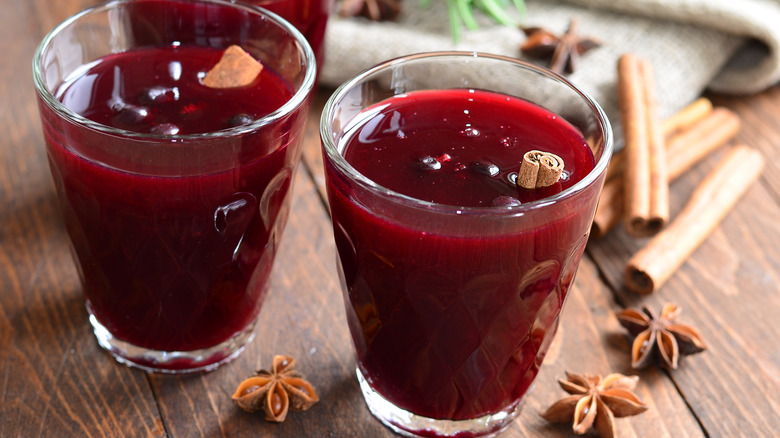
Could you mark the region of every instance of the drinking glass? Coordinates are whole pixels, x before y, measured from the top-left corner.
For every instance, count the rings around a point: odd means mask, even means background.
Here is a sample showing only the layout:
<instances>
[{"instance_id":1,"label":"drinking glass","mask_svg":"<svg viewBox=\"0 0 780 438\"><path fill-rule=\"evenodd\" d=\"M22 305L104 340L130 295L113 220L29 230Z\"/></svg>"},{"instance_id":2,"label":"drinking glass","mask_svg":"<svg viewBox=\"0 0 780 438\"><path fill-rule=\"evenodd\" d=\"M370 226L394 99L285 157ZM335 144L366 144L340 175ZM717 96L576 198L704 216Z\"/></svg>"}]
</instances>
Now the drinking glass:
<instances>
[{"instance_id":1,"label":"drinking glass","mask_svg":"<svg viewBox=\"0 0 780 438\"><path fill-rule=\"evenodd\" d=\"M259 6L277 14L295 26L306 38L313 50L320 70L323 66L325 54L324 49L324 39L329 16L333 6L333 0L240 0L247 3Z\"/></svg>"},{"instance_id":2,"label":"drinking glass","mask_svg":"<svg viewBox=\"0 0 780 438\"><path fill-rule=\"evenodd\" d=\"M612 147L611 127L599 104L570 82L552 72L515 59L480 53L442 52L415 54L385 62L362 73L340 86L325 104L320 124L327 188L347 320L356 352L357 378L371 413L397 433L412 436L482 436L498 434L519 414L523 397L536 375L558 326L559 316L584 250ZM388 189L358 172L344 156L345 146L360 126L398 127L398 136L405 136L403 122L382 111L386 99L424 90L437 91L458 89L479 90L515 97L547 109L579 131L593 154L594 169L568 189L536 201L484 207L466 207L421 200ZM442 123L418 111L419 129ZM432 154L438 146L435 138L431 140Z\"/></svg>"},{"instance_id":3,"label":"drinking glass","mask_svg":"<svg viewBox=\"0 0 780 438\"><path fill-rule=\"evenodd\" d=\"M90 321L99 344L122 363L154 372L185 373L212 370L237 356L254 336L255 322L269 287L268 278L290 208L290 197L316 74L315 56L302 34L282 18L253 6L218 0L117 0L88 9L66 20L45 37L34 55L33 73L50 167L84 291ZM69 85L94 65L130 50L173 50L206 47L221 51L234 44L242 47L289 87L289 98L265 116L220 129L195 134L145 133L109 126L90 119L61 103ZM135 112L154 116L157 97L175 99L185 80L195 81L178 60L159 59L177 86L151 96L149 106ZM204 110L194 103L181 109L181 117ZM69 101L88 102L91 96L71 95ZM124 86L116 85L113 91L121 101Z\"/></svg>"}]
</instances>

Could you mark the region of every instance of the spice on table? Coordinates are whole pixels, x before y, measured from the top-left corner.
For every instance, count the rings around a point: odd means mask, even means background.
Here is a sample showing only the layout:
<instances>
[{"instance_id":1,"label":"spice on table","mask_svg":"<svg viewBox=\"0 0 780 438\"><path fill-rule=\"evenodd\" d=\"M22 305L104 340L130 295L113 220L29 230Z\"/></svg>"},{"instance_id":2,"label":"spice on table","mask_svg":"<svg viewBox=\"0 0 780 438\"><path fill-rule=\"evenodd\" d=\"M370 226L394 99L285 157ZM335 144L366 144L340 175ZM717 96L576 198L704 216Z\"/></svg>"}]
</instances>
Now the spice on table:
<instances>
[{"instance_id":1,"label":"spice on table","mask_svg":"<svg viewBox=\"0 0 780 438\"><path fill-rule=\"evenodd\" d=\"M647 306L642 309L628 308L618 313L617 317L621 325L627 329L635 338L631 347L632 367L636 369L643 369L655 361L670 369L676 369L680 355L688 355L698 353L707 348L698 331L689 325L676 322L679 309L675 304L667 303L662 307L661 314L657 317Z\"/></svg>"},{"instance_id":2,"label":"spice on table","mask_svg":"<svg viewBox=\"0 0 780 438\"><path fill-rule=\"evenodd\" d=\"M628 261L625 271L625 286L634 292L648 294L656 290L669 279L721 222L762 173L764 166L764 159L759 151L743 145L736 145L728 153L705 178L694 191L684 208L671 223Z\"/></svg>"},{"instance_id":3,"label":"spice on table","mask_svg":"<svg viewBox=\"0 0 780 438\"><path fill-rule=\"evenodd\" d=\"M619 104L625 142L624 202L626 211L625 224L629 234L636 237L645 237L657 234L665 225L669 218L669 201L666 153L662 128L657 113L657 102L654 77L651 64L647 60L630 53L621 56L618 62L618 90Z\"/></svg>"},{"instance_id":4,"label":"spice on table","mask_svg":"<svg viewBox=\"0 0 780 438\"><path fill-rule=\"evenodd\" d=\"M599 375L594 376L567 372L567 379L560 379L559 384L570 396L563 398L552 405L541 415L550 422L559 423L573 421L572 431L579 435L585 434L592 428L596 430L601 438L611 438L617 436L615 418L637 415L647 410L647 406L632 392L638 380L638 376L627 376L616 373L610 374L603 378Z\"/></svg>"},{"instance_id":5,"label":"spice on table","mask_svg":"<svg viewBox=\"0 0 780 438\"><path fill-rule=\"evenodd\" d=\"M373 21L391 21L396 20L401 11L401 0L343 0L340 5L339 10L339 14L344 17L361 16Z\"/></svg>"},{"instance_id":6,"label":"spice on table","mask_svg":"<svg viewBox=\"0 0 780 438\"><path fill-rule=\"evenodd\" d=\"M701 97L688 105L684 108L662 122L661 126L663 133L667 137L677 132L682 131L693 125L704 118L712 112L713 108L712 102L705 97Z\"/></svg>"},{"instance_id":7,"label":"spice on table","mask_svg":"<svg viewBox=\"0 0 780 438\"><path fill-rule=\"evenodd\" d=\"M248 412L254 412L262 409L265 413L265 417L268 421L281 422L285 420L289 410L298 411L305 411L315 404L319 399L314 388L298 371L294 370L295 360L289 356L277 355L273 357L271 371L261 370L254 376L247 379L240 383L232 398L239 407Z\"/></svg>"},{"instance_id":8,"label":"spice on table","mask_svg":"<svg viewBox=\"0 0 780 438\"><path fill-rule=\"evenodd\" d=\"M680 176L703 158L727 144L739 132L741 125L740 118L733 112L725 108L715 108L706 116L693 124L671 136L666 142L667 175L670 182ZM621 152L612 157L609 166L606 182L602 191L594 219L591 233L592 237L600 237L604 235L618 223L623 217L624 212L623 191L623 180L621 176L625 169L625 154Z\"/></svg>"},{"instance_id":9,"label":"spice on table","mask_svg":"<svg viewBox=\"0 0 780 438\"><path fill-rule=\"evenodd\" d=\"M206 74L202 80L203 85L212 88L230 88L247 86L255 80L263 68L262 64L237 45L230 45L224 52L217 64L210 70Z\"/></svg>"},{"instance_id":10,"label":"spice on table","mask_svg":"<svg viewBox=\"0 0 780 438\"><path fill-rule=\"evenodd\" d=\"M516 181L517 185L527 189L533 189L551 186L560 180L564 167L564 162L560 157L552 153L536 150L531 150L524 154L523 160L520 167Z\"/></svg>"},{"instance_id":11,"label":"spice on table","mask_svg":"<svg viewBox=\"0 0 780 438\"><path fill-rule=\"evenodd\" d=\"M527 38L520 46L520 50L529 57L536 58L550 58L549 69L562 75L564 71L571 74L576 69L580 56L590 50L603 45L600 41L591 37L583 37L576 34L578 21L573 18L566 33L560 36L540 27L527 27L522 29Z\"/></svg>"}]
</instances>

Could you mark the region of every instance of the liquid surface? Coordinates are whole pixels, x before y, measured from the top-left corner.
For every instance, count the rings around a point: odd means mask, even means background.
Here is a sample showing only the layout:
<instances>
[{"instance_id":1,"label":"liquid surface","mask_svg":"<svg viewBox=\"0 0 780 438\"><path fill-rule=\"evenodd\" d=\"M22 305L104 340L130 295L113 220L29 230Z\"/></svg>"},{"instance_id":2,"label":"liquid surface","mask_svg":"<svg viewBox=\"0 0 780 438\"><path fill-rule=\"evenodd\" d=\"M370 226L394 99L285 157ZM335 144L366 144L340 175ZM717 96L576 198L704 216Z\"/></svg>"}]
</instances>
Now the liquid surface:
<instances>
[{"instance_id":1,"label":"liquid surface","mask_svg":"<svg viewBox=\"0 0 780 438\"><path fill-rule=\"evenodd\" d=\"M377 105L366 111L373 116L351 135L342 155L364 176L389 189L422 200L458 206L477 207L514 205L543 198L564 190L586 176L594 167L594 158L585 140L577 130L554 114L528 102L500 94L474 90L458 89L442 91L418 91L393 98L389 102ZM524 154L534 148L561 156L565 164L564 173L558 184L544 189L530 190L518 187L515 182Z\"/></svg>"},{"instance_id":2,"label":"liquid surface","mask_svg":"<svg viewBox=\"0 0 780 438\"><path fill-rule=\"evenodd\" d=\"M274 111L284 104L293 94L288 84L269 68L264 68L253 83L245 87L222 89L215 89L203 86L199 81L219 60L223 53L221 49L173 45L169 46L131 50L102 58L58 93L58 97L66 107L90 119L102 124L141 133L169 134L192 134L218 131L250 122Z\"/></svg>"}]
</instances>

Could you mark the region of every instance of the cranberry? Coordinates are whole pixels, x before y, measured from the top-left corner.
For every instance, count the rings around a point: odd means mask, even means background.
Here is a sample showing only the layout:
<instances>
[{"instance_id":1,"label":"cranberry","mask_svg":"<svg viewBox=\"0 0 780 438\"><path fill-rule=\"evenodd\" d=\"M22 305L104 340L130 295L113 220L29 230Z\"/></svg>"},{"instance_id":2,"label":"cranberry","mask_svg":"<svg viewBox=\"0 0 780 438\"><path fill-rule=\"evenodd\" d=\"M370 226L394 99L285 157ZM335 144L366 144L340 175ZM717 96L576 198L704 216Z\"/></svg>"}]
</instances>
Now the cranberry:
<instances>
[{"instance_id":1,"label":"cranberry","mask_svg":"<svg viewBox=\"0 0 780 438\"><path fill-rule=\"evenodd\" d=\"M121 107L113 117L113 122L119 126L135 126L145 122L150 117L150 113L148 109L144 107L130 104L126 104Z\"/></svg>"},{"instance_id":2,"label":"cranberry","mask_svg":"<svg viewBox=\"0 0 780 438\"><path fill-rule=\"evenodd\" d=\"M491 205L495 207L503 207L518 206L522 204L520 200L516 198L511 196L502 195L495 198L491 201Z\"/></svg>"},{"instance_id":3,"label":"cranberry","mask_svg":"<svg viewBox=\"0 0 780 438\"><path fill-rule=\"evenodd\" d=\"M166 135L175 135L180 131L179 127L173 124L169 123L161 123L163 124L156 125L151 128L151 132L155 134Z\"/></svg>"},{"instance_id":4,"label":"cranberry","mask_svg":"<svg viewBox=\"0 0 780 438\"><path fill-rule=\"evenodd\" d=\"M495 164L488 161L480 160L469 163L469 168L479 174L491 177L496 177L499 173L499 167Z\"/></svg>"},{"instance_id":5,"label":"cranberry","mask_svg":"<svg viewBox=\"0 0 780 438\"><path fill-rule=\"evenodd\" d=\"M159 86L154 86L144 89L138 96L138 102L144 105L150 105L167 103L178 100L178 89Z\"/></svg>"},{"instance_id":6,"label":"cranberry","mask_svg":"<svg viewBox=\"0 0 780 438\"><path fill-rule=\"evenodd\" d=\"M232 115L228 121L228 126L233 127L250 124L255 120L251 115L244 113L239 113L239 114Z\"/></svg>"},{"instance_id":7,"label":"cranberry","mask_svg":"<svg viewBox=\"0 0 780 438\"><path fill-rule=\"evenodd\" d=\"M433 171L441 169L442 165L440 161L435 158L431 156L423 156L425 157L420 157L415 160L414 167L422 171Z\"/></svg>"}]
</instances>

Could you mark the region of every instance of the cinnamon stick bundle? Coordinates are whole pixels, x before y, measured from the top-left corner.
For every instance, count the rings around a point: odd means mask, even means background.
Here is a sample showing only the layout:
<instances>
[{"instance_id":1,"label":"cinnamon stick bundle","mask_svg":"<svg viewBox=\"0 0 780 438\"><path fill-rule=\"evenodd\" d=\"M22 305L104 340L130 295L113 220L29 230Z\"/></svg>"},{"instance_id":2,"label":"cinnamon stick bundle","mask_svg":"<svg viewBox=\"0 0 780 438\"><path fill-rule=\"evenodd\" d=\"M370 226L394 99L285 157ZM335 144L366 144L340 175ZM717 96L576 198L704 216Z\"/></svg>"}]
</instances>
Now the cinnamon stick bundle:
<instances>
[{"instance_id":1,"label":"cinnamon stick bundle","mask_svg":"<svg viewBox=\"0 0 780 438\"><path fill-rule=\"evenodd\" d=\"M625 284L630 290L644 294L652 293L667 281L719 224L742 196L763 171L764 159L758 151L743 145L734 147L716 166L695 190L685 207L675 219L643 248L630 259L625 271Z\"/></svg>"},{"instance_id":2,"label":"cinnamon stick bundle","mask_svg":"<svg viewBox=\"0 0 780 438\"><path fill-rule=\"evenodd\" d=\"M654 235L664 226L669 217L669 204L668 183L663 130L657 114L657 105L652 67L648 61L633 54L624 54L618 61L618 88L620 111L624 129L626 170L624 174L624 194L626 209L625 223L628 233L634 236L641 237Z\"/></svg>"},{"instance_id":3,"label":"cinnamon stick bundle","mask_svg":"<svg viewBox=\"0 0 780 438\"><path fill-rule=\"evenodd\" d=\"M681 132L673 136L666 142L667 174L671 182L703 158L724 145L737 134L741 126L741 122L738 116L730 110L723 108L715 108L705 117ZM609 175L601 194L591 230L591 236L598 238L604 235L622 219L624 210L623 191L623 180L619 176L625 171L625 160L622 152L614 157L610 162L611 176Z\"/></svg>"}]
</instances>

